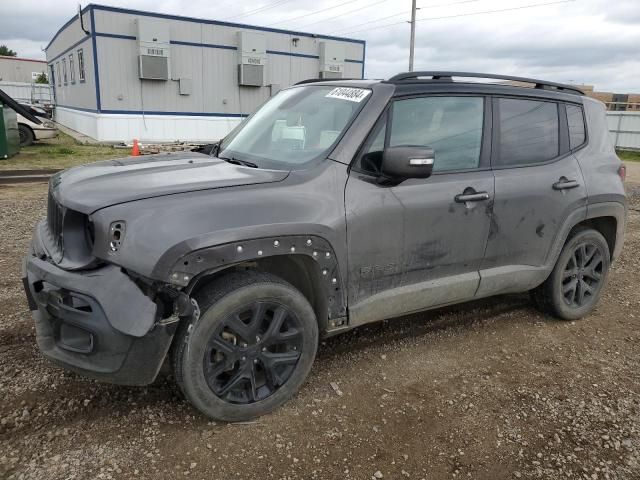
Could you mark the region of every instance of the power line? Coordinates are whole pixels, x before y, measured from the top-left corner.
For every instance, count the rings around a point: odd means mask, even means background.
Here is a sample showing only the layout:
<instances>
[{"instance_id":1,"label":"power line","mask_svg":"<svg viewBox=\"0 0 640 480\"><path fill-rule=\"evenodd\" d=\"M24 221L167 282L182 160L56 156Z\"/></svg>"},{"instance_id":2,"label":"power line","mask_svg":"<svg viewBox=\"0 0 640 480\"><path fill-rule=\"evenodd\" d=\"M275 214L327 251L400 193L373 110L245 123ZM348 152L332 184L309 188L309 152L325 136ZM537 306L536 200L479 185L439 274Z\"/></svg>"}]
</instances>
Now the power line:
<instances>
[{"instance_id":1,"label":"power line","mask_svg":"<svg viewBox=\"0 0 640 480\"><path fill-rule=\"evenodd\" d=\"M445 19L463 17L477 15L505 12L552 5L572 2L576 0L561 0L557 1L538 4L525 5L517 7L513 7L502 9L469 13L437 17L433 17L418 19L416 20L417 22L424 21ZM386 28L392 26L408 23L405 21L397 22L354 31L342 32L341 35L358 33L376 29Z\"/></svg>"},{"instance_id":2,"label":"power line","mask_svg":"<svg viewBox=\"0 0 640 480\"><path fill-rule=\"evenodd\" d=\"M304 25L304 28L337 18L348 15L352 13L361 11L379 4L390 0L381 0L376 2L369 4L365 6L350 10L331 17L326 18ZM312 15L315 13L311 13L310 15ZM320 12L315 12L316 14ZM473 0L478 1L480 0Z\"/></svg>"},{"instance_id":3,"label":"power line","mask_svg":"<svg viewBox=\"0 0 640 480\"><path fill-rule=\"evenodd\" d=\"M354 25L347 27L342 28L331 33L349 30L355 27L366 25L387 19L405 15L408 13L405 11L373 20ZM474 3L483 0L464 0L451 3L443 3L434 5L430 5L422 7L418 7L418 10L451 6L462 4L470 3Z\"/></svg>"},{"instance_id":4,"label":"power line","mask_svg":"<svg viewBox=\"0 0 640 480\"><path fill-rule=\"evenodd\" d=\"M230 20L235 19L242 18L256 14L256 13L260 13L269 9L274 8L292 0L275 0L277 1L262 6L244 13L230 17L229 17L224 20Z\"/></svg>"},{"instance_id":5,"label":"power line","mask_svg":"<svg viewBox=\"0 0 640 480\"><path fill-rule=\"evenodd\" d=\"M320 13L340 7L347 4L352 3L358 0L350 0L343 2L336 5L319 10L315 11L309 12L305 14L275 22L266 26L272 26L306 17L312 15Z\"/></svg>"}]
</instances>

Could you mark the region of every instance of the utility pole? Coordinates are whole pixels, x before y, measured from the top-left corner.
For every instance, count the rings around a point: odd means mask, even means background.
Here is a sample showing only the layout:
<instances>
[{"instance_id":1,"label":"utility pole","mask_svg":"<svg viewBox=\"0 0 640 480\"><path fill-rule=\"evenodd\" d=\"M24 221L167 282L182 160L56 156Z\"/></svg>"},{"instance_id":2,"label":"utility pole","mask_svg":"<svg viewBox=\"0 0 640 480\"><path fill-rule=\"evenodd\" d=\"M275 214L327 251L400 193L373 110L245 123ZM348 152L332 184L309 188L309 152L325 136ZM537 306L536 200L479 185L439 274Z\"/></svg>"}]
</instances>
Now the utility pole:
<instances>
[{"instance_id":1,"label":"utility pole","mask_svg":"<svg viewBox=\"0 0 640 480\"><path fill-rule=\"evenodd\" d=\"M416 9L417 11L416 4L416 0L412 0L411 25L410 42L409 65L409 71L414 71L414 59L415 37L415 33Z\"/></svg>"}]
</instances>

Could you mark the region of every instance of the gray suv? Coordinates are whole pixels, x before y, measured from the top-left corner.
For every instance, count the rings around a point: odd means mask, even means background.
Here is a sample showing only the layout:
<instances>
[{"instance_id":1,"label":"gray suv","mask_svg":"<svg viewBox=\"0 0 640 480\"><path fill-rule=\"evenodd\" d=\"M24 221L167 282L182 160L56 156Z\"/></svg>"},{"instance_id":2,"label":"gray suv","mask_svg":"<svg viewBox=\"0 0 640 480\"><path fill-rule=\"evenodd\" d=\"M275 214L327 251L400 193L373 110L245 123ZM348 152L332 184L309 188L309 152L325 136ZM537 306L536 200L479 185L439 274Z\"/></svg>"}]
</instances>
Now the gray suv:
<instances>
[{"instance_id":1,"label":"gray suv","mask_svg":"<svg viewBox=\"0 0 640 480\"><path fill-rule=\"evenodd\" d=\"M312 367L319 339L371 322L499 294L528 291L538 308L561 319L578 319L595 308L611 265L622 249L626 212L623 166L609 141L604 106L574 87L532 79L457 72L416 72L399 74L386 81L306 81L278 93L206 154L187 152L105 161L64 171L50 180L47 218L38 224L24 266L24 285L43 355L68 369L108 382L142 386L153 381L166 360L187 399L208 417L230 421L253 418L280 406L298 390Z\"/></svg>"}]
</instances>

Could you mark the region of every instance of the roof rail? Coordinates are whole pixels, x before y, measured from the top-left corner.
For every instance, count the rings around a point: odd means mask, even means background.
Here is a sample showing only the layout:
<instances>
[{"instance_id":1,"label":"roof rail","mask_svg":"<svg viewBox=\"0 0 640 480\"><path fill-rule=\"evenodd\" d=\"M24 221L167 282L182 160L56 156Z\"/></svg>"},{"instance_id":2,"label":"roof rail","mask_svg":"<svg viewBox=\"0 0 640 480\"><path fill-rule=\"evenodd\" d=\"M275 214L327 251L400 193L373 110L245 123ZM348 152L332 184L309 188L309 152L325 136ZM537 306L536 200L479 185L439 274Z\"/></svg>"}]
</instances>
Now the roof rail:
<instances>
[{"instance_id":1,"label":"roof rail","mask_svg":"<svg viewBox=\"0 0 640 480\"><path fill-rule=\"evenodd\" d=\"M417 80L423 77L431 77L429 81L452 82L454 77L479 78L513 81L534 84L537 89L555 90L573 94L584 95L584 92L575 86L535 79L515 76L480 73L466 72L440 71L417 71L415 72L406 72L397 74L387 80L390 83L398 83L409 80Z\"/></svg>"},{"instance_id":2,"label":"roof rail","mask_svg":"<svg viewBox=\"0 0 640 480\"><path fill-rule=\"evenodd\" d=\"M310 79L306 79L295 83L294 85L301 85L311 83L321 82L340 81L358 80L362 80L363 79L351 78L346 78L326 79L316 78L312 78Z\"/></svg>"}]
</instances>

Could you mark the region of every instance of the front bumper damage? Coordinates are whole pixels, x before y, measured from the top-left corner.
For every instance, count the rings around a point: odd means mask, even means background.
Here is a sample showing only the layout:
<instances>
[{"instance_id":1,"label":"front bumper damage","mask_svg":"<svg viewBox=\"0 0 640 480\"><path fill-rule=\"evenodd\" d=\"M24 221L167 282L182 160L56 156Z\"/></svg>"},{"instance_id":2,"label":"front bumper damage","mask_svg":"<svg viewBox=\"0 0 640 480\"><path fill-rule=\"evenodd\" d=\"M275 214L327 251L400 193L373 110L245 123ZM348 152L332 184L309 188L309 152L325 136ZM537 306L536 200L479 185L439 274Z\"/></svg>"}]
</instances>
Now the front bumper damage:
<instances>
[{"instance_id":1,"label":"front bumper damage","mask_svg":"<svg viewBox=\"0 0 640 480\"><path fill-rule=\"evenodd\" d=\"M155 379L170 346L178 324L176 316L160 321L156 303L150 299L130 277L115 265L109 265L93 270L78 272L64 270L30 252L23 261L23 283L36 328L37 343L44 356L55 363L85 376L112 383L131 385L147 385Z\"/></svg>"}]
</instances>

